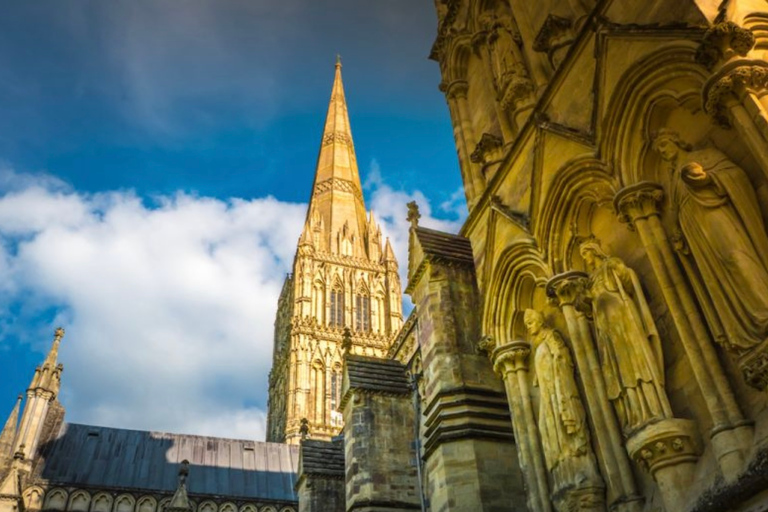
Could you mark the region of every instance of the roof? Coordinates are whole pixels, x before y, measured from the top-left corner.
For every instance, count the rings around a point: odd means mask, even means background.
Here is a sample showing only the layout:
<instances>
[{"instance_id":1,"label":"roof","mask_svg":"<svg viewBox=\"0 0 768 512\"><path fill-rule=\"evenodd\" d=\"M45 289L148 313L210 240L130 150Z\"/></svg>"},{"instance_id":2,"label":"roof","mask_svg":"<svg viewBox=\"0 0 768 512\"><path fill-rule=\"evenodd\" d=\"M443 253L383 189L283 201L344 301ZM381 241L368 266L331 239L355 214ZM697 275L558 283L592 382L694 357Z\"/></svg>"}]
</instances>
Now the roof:
<instances>
[{"instance_id":1,"label":"roof","mask_svg":"<svg viewBox=\"0 0 768 512\"><path fill-rule=\"evenodd\" d=\"M474 258L470 241L464 237L422 227L415 227L415 233L418 241L426 255L432 256L436 256L455 261L474 264Z\"/></svg>"},{"instance_id":2,"label":"roof","mask_svg":"<svg viewBox=\"0 0 768 512\"><path fill-rule=\"evenodd\" d=\"M301 444L301 468L302 474L326 475L336 477L343 477L345 473L345 465L343 441L340 439L329 442L328 441L310 440L303 440Z\"/></svg>"},{"instance_id":3,"label":"roof","mask_svg":"<svg viewBox=\"0 0 768 512\"><path fill-rule=\"evenodd\" d=\"M409 394L411 390L405 366L398 362L393 360L351 355L347 355L345 363L349 389L361 389L386 393L401 394Z\"/></svg>"},{"instance_id":4,"label":"roof","mask_svg":"<svg viewBox=\"0 0 768 512\"><path fill-rule=\"evenodd\" d=\"M176 490L179 465L186 458L190 463L187 485L190 494L282 501L298 501L294 489L298 463L298 446L242 440L100 427L70 423L63 425L58 437L42 447L41 455L44 459L41 476L52 484L121 489L136 489L172 493Z\"/></svg>"}]
</instances>

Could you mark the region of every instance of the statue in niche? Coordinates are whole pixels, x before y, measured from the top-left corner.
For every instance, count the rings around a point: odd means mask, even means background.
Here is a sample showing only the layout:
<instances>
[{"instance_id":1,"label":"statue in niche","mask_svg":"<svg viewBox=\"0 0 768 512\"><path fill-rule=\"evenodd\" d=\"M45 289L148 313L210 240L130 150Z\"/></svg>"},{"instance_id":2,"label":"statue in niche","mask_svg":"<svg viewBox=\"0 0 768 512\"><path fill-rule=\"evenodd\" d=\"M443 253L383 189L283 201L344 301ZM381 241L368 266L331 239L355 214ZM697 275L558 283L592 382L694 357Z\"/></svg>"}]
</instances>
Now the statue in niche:
<instances>
[{"instance_id":1,"label":"statue in niche","mask_svg":"<svg viewBox=\"0 0 768 512\"><path fill-rule=\"evenodd\" d=\"M717 338L727 349L740 355L748 351L768 338L768 239L756 195L744 171L714 147L695 151L671 130L663 129L654 137L653 146L663 159L671 164L671 189L669 194L672 206L672 215L678 226L677 237L684 251L691 254L709 296L699 297L703 301L710 301L715 310L707 315ZM721 326L711 318L715 314Z\"/></svg>"},{"instance_id":2,"label":"statue in niche","mask_svg":"<svg viewBox=\"0 0 768 512\"><path fill-rule=\"evenodd\" d=\"M531 337L531 343L536 347L534 360L536 385L540 387L540 397L538 423L547 467L553 476L555 493L567 486L602 486L591 450L584 410L574 376L574 367L569 350L559 332L546 325L542 313L528 308L524 314L524 323Z\"/></svg>"},{"instance_id":3,"label":"statue in niche","mask_svg":"<svg viewBox=\"0 0 768 512\"><path fill-rule=\"evenodd\" d=\"M527 72L523 64L524 60L519 47L520 41L520 36L512 27L512 21L508 18L500 18L494 14L488 14L483 20L483 24L488 35L488 46L495 79L500 96L505 96L510 85L514 85L515 93L527 91L531 88Z\"/></svg>"},{"instance_id":4,"label":"statue in niche","mask_svg":"<svg viewBox=\"0 0 768 512\"><path fill-rule=\"evenodd\" d=\"M597 241L588 241L580 244L580 252L590 274L584 298L586 303L590 305L607 393L615 409L624 434L629 436L649 423L673 416L664 388L663 360L658 333L637 276L621 259L608 256Z\"/></svg>"}]
</instances>

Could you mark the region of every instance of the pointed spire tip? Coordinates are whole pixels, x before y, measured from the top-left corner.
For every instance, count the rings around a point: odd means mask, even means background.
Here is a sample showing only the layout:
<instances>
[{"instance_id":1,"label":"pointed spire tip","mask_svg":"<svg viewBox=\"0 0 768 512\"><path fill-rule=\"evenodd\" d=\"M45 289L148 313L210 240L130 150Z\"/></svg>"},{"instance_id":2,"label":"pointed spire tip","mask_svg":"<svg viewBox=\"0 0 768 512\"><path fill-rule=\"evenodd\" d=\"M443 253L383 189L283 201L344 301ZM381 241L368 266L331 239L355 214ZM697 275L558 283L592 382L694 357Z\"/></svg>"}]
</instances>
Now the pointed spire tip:
<instances>
[{"instance_id":1,"label":"pointed spire tip","mask_svg":"<svg viewBox=\"0 0 768 512\"><path fill-rule=\"evenodd\" d=\"M340 53L336 55L336 60L335 67L339 70L342 66Z\"/></svg>"}]
</instances>

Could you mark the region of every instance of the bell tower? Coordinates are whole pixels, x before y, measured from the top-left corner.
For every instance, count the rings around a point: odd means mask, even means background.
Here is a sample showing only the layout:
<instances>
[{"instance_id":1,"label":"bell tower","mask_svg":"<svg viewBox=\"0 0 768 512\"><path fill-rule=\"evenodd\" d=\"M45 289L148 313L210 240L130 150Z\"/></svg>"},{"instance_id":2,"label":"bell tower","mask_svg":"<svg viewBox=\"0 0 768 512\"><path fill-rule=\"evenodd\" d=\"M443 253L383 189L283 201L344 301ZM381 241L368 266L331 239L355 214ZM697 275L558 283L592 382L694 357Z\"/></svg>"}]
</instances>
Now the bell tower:
<instances>
[{"instance_id":1,"label":"bell tower","mask_svg":"<svg viewBox=\"0 0 768 512\"><path fill-rule=\"evenodd\" d=\"M267 441L297 443L301 438L301 423L304 418L312 439L328 440L339 433L343 425L339 410L344 337L351 341L351 353L384 358L402 323L401 292L397 261L388 240L383 240L381 230L372 213L366 212L342 81L341 62L337 59L333 86L319 151L313 187L304 228L298 242L292 273L287 276L280 296L275 326L273 365L270 375Z\"/></svg>"}]
</instances>

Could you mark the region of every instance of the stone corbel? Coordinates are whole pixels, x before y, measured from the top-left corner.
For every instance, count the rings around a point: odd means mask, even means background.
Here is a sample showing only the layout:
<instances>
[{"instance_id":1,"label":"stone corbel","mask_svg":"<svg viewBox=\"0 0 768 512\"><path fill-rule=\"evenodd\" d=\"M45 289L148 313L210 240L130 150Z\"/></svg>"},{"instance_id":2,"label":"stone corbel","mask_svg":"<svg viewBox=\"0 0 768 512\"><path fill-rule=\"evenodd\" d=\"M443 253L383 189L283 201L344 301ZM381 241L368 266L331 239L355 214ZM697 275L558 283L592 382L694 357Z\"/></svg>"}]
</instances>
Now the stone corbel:
<instances>
[{"instance_id":1,"label":"stone corbel","mask_svg":"<svg viewBox=\"0 0 768 512\"><path fill-rule=\"evenodd\" d=\"M728 111L742 101L745 94L750 93L761 96L768 90L768 63L761 61L740 61L725 67L718 73L709 79L703 89L703 102L705 111L722 127L730 128L732 124Z\"/></svg>"},{"instance_id":2,"label":"stone corbel","mask_svg":"<svg viewBox=\"0 0 768 512\"><path fill-rule=\"evenodd\" d=\"M741 27L732 21L725 21L714 25L706 31L698 48L695 57L696 61L712 71L716 65L735 57L745 57L755 44L755 37L749 29Z\"/></svg>"},{"instance_id":3,"label":"stone corbel","mask_svg":"<svg viewBox=\"0 0 768 512\"><path fill-rule=\"evenodd\" d=\"M550 62L556 69L564 57L566 49L574 42L574 34L571 20L550 13L536 36L532 47L534 51L546 53Z\"/></svg>"}]
</instances>

